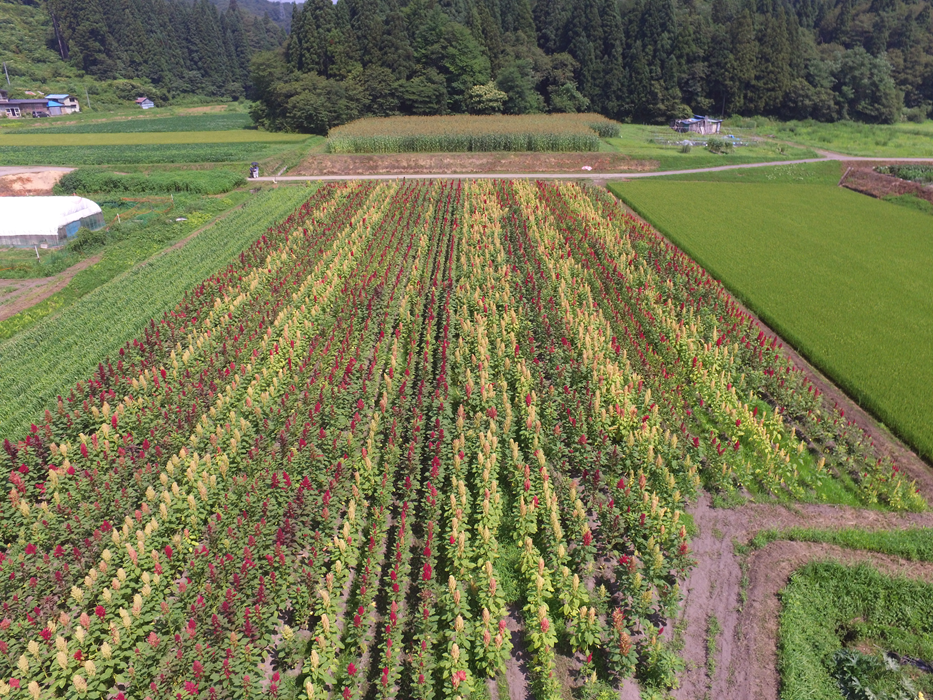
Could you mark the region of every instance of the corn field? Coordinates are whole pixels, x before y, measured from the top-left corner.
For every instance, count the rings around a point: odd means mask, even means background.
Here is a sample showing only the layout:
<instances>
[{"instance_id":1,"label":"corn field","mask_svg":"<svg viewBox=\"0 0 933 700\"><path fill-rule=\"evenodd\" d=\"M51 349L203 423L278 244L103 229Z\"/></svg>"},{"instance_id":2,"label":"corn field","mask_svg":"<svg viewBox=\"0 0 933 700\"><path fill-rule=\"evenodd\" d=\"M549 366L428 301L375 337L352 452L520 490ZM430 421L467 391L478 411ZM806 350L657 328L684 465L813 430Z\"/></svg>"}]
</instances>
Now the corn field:
<instances>
[{"instance_id":1,"label":"corn field","mask_svg":"<svg viewBox=\"0 0 933 700\"><path fill-rule=\"evenodd\" d=\"M482 116L457 115L452 116L370 118L358 120L331 130L328 136L328 151L333 153L469 152L519 151L542 152L587 152L600 150L600 138L618 136L620 124L597 114L577 114L504 116L500 115Z\"/></svg>"}]
</instances>

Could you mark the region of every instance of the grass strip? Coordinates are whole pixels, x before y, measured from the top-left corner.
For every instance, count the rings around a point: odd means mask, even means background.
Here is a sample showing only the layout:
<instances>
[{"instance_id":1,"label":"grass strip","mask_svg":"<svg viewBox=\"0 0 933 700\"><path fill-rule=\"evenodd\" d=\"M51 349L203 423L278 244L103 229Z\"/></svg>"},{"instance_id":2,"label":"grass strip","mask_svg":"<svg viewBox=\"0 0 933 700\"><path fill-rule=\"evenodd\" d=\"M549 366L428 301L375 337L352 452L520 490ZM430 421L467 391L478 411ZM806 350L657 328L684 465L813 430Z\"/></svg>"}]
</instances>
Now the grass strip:
<instances>
[{"instance_id":1,"label":"grass strip","mask_svg":"<svg viewBox=\"0 0 933 700\"><path fill-rule=\"evenodd\" d=\"M850 549L874 552L894 556L912 561L933 562L933 528L916 528L876 531L869 531L853 528L831 530L795 527L783 530L772 529L760 531L754 536L745 550L760 549L775 541L793 541L832 544Z\"/></svg>"}]
</instances>

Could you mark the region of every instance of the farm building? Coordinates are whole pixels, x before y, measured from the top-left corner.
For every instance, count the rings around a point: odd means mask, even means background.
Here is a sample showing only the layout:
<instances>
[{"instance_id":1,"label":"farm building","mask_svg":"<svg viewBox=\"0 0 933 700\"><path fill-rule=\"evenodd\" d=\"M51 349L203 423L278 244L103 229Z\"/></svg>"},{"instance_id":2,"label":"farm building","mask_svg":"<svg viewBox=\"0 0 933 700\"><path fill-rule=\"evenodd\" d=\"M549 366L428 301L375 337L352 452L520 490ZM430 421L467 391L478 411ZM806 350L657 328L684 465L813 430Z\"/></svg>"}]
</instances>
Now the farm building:
<instances>
[{"instance_id":1,"label":"farm building","mask_svg":"<svg viewBox=\"0 0 933 700\"><path fill-rule=\"evenodd\" d=\"M144 96L136 99L136 103L144 110L154 108L154 104L151 100Z\"/></svg>"},{"instance_id":2,"label":"farm building","mask_svg":"<svg viewBox=\"0 0 933 700\"><path fill-rule=\"evenodd\" d=\"M31 246L41 244L54 246L62 245L82 227L97 231L105 225L101 208L91 200L75 196L51 196L47 197L10 197L0 198L0 246Z\"/></svg>"},{"instance_id":3,"label":"farm building","mask_svg":"<svg viewBox=\"0 0 933 700\"><path fill-rule=\"evenodd\" d=\"M671 123L671 128L676 131L682 133L692 132L704 135L720 133L722 120L718 120L703 116L695 115L688 119L682 119L676 120Z\"/></svg>"},{"instance_id":4,"label":"farm building","mask_svg":"<svg viewBox=\"0 0 933 700\"><path fill-rule=\"evenodd\" d=\"M0 113L9 118L16 118L34 116L49 116L49 100L46 98L31 98L29 99L0 99Z\"/></svg>"},{"instance_id":5,"label":"farm building","mask_svg":"<svg viewBox=\"0 0 933 700\"><path fill-rule=\"evenodd\" d=\"M52 94L47 96L49 101L50 114L55 115L76 113L80 112L80 106L77 98L68 94ZM59 104L53 105L53 102Z\"/></svg>"}]
</instances>

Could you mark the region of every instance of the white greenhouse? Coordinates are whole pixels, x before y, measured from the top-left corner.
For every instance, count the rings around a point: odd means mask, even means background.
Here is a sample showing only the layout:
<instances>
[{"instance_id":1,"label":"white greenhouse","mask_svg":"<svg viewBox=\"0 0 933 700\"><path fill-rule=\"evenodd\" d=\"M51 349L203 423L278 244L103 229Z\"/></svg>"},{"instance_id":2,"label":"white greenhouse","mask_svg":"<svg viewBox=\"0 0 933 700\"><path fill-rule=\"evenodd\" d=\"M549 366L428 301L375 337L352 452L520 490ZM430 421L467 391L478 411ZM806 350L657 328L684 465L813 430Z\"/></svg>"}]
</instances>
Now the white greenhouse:
<instances>
[{"instance_id":1,"label":"white greenhouse","mask_svg":"<svg viewBox=\"0 0 933 700\"><path fill-rule=\"evenodd\" d=\"M105 226L101 208L91 200L76 196L56 196L38 197L0 197L0 246L31 246L41 244L53 246L62 245L82 227L95 231Z\"/></svg>"}]
</instances>

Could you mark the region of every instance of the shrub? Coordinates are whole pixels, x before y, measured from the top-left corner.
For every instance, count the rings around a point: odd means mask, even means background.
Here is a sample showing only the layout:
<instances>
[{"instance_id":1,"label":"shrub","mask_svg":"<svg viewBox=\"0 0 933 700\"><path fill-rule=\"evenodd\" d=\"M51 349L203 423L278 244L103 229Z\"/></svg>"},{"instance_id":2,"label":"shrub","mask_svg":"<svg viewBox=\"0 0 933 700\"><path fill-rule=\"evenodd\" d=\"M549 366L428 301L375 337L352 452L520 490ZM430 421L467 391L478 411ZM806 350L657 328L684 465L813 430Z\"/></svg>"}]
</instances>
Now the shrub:
<instances>
[{"instance_id":1,"label":"shrub","mask_svg":"<svg viewBox=\"0 0 933 700\"><path fill-rule=\"evenodd\" d=\"M73 171L64 176L56 187L56 192L62 194L73 193L106 193L129 194L165 193L221 194L244 184L246 180L243 176L228 170L187 171L171 173L163 172L123 174L87 168Z\"/></svg>"}]
</instances>

